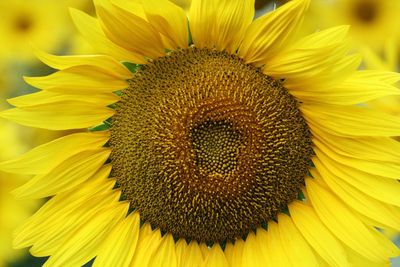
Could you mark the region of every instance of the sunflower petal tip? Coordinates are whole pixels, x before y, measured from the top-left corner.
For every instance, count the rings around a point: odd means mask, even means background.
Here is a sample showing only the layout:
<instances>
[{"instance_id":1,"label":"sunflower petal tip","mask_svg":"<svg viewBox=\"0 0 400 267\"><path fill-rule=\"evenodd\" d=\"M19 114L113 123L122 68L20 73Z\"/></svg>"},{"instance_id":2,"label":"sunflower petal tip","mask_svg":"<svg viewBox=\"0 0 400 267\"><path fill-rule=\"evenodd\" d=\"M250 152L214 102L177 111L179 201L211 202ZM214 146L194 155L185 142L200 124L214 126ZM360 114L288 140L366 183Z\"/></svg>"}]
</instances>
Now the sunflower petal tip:
<instances>
[{"instance_id":1,"label":"sunflower petal tip","mask_svg":"<svg viewBox=\"0 0 400 267\"><path fill-rule=\"evenodd\" d=\"M13 249L21 249L25 247L23 243L23 238L20 237L19 232L15 231L14 231L13 235L12 246Z\"/></svg>"},{"instance_id":2,"label":"sunflower petal tip","mask_svg":"<svg viewBox=\"0 0 400 267\"><path fill-rule=\"evenodd\" d=\"M85 15L90 16L81 10L71 7L69 7L69 14L74 24L75 25L79 25L79 23L78 23L80 18Z\"/></svg>"},{"instance_id":3,"label":"sunflower petal tip","mask_svg":"<svg viewBox=\"0 0 400 267\"><path fill-rule=\"evenodd\" d=\"M70 14L73 13L75 13L80 11L82 11L73 7L68 7L68 10Z\"/></svg>"},{"instance_id":4,"label":"sunflower petal tip","mask_svg":"<svg viewBox=\"0 0 400 267\"><path fill-rule=\"evenodd\" d=\"M77 9L72 7L68 7L68 11L71 17L73 18L76 14L80 12L81 11Z\"/></svg>"},{"instance_id":5,"label":"sunflower petal tip","mask_svg":"<svg viewBox=\"0 0 400 267\"><path fill-rule=\"evenodd\" d=\"M8 103L13 106L18 106L16 105L18 101L16 99L19 97L13 97L15 98L11 98L6 100L7 102Z\"/></svg>"},{"instance_id":6,"label":"sunflower petal tip","mask_svg":"<svg viewBox=\"0 0 400 267\"><path fill-rule=\"evenodd\" d=\"M22 76L23 79L27 84L32 85L33 81L34 83L35 77L23 76Z\"/></svg>"},{"instance_id":7,"label":"sunflower petal tip","mask_svg":"<svg viewBox=\"0 0 400 267\"><path fill-rule=\"evenodd\" d=\"M50 66L49 61L55 55L50 54L35 46L32 46L32 49L35 56L37 58L43 63L46 64L46 65L51 67L53 66ZM23 77L25 81L25 77Z\"/></svg>"}]
</instances>

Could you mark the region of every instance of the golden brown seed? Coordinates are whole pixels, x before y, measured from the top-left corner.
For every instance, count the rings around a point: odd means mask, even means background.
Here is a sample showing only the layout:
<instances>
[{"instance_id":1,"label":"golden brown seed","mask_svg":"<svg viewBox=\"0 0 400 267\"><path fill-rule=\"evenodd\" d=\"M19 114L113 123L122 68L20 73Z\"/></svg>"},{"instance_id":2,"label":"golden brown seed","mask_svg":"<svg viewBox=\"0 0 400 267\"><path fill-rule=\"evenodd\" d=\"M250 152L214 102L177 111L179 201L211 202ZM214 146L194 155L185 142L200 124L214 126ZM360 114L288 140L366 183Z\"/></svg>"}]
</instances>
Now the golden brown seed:
<instances>
[{"instance_id":1,"label":"golden brown seed","mask_svg":"<svg viewBox=\"0 0 400 267\"><path fill-rule=\"evenodd\" d=\"M177 237L196 241L222 242L246 235L249 231L274 218L287 204L295 199L307 173L312 153L310 132L298 108L298 101L287 92L281 83L263 74L258 68L246 64L237 57L223 52L192 48L176 51L141 68L130 81L130 87L125 90L114 117L111 140L113 172L125 197L140 213L143 220Z\"/></svg>"}]
</instances>

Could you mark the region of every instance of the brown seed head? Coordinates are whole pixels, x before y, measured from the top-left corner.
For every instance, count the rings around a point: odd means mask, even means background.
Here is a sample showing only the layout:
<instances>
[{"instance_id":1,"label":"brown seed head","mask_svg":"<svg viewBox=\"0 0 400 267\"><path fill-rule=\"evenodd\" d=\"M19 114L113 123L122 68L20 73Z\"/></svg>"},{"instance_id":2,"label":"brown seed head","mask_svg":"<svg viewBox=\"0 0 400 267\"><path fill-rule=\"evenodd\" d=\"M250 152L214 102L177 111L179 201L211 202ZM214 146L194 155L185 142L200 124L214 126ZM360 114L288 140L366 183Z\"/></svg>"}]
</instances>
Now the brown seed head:
<instances>
[{"instance_id":1,"label":"brown seed head","mask_svg":"<svg viewBox=\"0 0 400 267\"><path fill-rule=\"evenodd\" d=\"M120 102L113 122L111 139L113 172L126 198L140 213L143 220L172 234L176 237L199 241L222 242L246 235L249 231L274 218L287 204L295 199L307 173L312 152L310 132L298 108L298 103L279 82L265 75L256 67L246 64L238 57L222 52L205 49L190 48L185 50L176 51L145 66L134 75Z\"/></svg>"}]
</instances>

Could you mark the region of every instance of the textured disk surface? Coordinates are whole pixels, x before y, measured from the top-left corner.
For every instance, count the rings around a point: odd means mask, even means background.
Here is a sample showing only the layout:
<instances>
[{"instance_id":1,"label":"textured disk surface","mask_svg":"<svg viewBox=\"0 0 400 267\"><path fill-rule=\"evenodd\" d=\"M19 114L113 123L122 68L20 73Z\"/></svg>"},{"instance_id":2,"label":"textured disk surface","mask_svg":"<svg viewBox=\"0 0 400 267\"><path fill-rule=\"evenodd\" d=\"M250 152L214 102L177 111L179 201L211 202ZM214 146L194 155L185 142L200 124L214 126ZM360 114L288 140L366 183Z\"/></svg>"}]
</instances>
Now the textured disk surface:
<instances>
[{"instance_id":1,"label":"textured disk surface","mask_svg":"<svg viewBox=\"0 0 400 267\"><path fill-rule=\"evenodd\" d=\"M249 231L272 219L296 197L307 173L312 152L310 131L298 108L298 101L288 93L281 83L263 74L258 68L246 64L239 58L226 53L204 49L191 48L175 52L140 68L130 82L129 88L125 90L113 121L111 142L113 174L116 178L125 198L139 211L143 220L177 237L199 241L222 242L247 235Z\"/></svg>"}]
</instances>

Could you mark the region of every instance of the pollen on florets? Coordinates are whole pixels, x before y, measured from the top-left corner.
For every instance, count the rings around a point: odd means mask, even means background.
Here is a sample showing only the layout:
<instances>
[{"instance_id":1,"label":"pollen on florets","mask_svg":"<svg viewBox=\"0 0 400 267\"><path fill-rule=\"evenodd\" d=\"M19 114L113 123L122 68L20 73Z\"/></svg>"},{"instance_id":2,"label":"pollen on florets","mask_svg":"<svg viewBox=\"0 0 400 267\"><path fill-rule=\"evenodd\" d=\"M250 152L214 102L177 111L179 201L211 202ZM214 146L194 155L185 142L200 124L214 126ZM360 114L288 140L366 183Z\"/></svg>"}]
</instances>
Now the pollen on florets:
<instances>
[{"instance_id":1,"label":"pollen on florets","mask_svg":"<svg viewBox=\"0 0 400 267\"><path fill-rule=\"evenodd\" d=\"M281 82L264 75L258 68L244 63L240 58L224 52L193 48L175 51L141 68L129 82L130 86L125 90L112 121L111 139L113 174L120 186L124 196L141 215L143 220L177 237L202 242L222 242L244 236L262 224L273 218L296 198L308 171L312 152L310 131L298 107L299 103L283 86Z\"/></svg>"}]
</instances>

